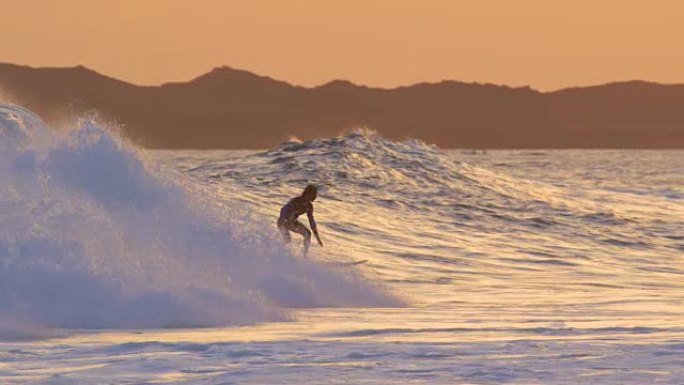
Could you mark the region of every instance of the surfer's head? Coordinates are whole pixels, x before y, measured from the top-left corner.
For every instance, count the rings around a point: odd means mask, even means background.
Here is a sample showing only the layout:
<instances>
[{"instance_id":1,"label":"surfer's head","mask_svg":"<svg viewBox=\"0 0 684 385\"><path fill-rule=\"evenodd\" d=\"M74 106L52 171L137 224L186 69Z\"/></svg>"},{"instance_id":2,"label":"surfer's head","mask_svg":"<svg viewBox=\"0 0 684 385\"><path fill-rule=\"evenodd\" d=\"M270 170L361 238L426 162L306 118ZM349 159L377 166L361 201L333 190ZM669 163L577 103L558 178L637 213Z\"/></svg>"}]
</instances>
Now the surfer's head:
<instances>
[{"instance_id":1,"label":"surfer's head","mask_svg":"<svg viewBox=\"0 0 684 385\"><path fill-rule=\"evenodd\" d=\"M311 201L315 200L317 196L317 187L313 185L307 185L304 190L302 194L302 197L304 197Z\"/></svg>"}]
</instances>

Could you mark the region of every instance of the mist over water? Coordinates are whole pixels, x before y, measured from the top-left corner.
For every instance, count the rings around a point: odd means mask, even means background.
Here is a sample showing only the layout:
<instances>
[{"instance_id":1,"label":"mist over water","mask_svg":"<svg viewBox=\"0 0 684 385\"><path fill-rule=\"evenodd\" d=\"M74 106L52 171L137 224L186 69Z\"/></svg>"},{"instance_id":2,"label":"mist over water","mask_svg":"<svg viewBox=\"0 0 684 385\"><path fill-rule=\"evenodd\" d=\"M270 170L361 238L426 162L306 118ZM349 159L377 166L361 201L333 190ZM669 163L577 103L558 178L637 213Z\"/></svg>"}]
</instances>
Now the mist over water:
<instances>
[{"instance_id":1,"label":"mist over water","mask_svg":"<svg viewBox=\"0 0 684 385\"><path fill-rule=\"evenodd\" d=\"M220 207L177 182L184 176L164 170L146 161L140 151L118 138L114 132L86 119L66 136L57 136L34 115L19 107L3 105L0 111L0 132L2 136L0 183L2 215L0 243L0 319L10 337L14 326L51 326L71 328L116 328L212 326L281 320L288 318L282 307L386 306L400 303L349 271L341 272L298 258L280 245L271 232L258 231L263 225L232 207Z\"/></svg>"}]
</instances>

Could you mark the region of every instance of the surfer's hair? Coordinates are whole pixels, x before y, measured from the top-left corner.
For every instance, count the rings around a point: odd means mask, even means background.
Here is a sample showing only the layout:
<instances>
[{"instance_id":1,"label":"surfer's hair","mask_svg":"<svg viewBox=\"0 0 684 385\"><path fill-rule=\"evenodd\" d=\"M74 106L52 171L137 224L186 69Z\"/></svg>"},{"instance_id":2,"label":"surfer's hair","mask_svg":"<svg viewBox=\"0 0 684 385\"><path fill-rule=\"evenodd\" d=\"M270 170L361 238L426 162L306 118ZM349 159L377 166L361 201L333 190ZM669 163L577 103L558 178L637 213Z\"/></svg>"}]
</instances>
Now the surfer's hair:
<instances>
[{"instance_id":1,"label":"surfer's hair","mask_svg":"<svg viewBox=\"0 0 684 385\"><path fill-rule=\"evenodd\" d=\"M305 187L305 188L302 194L303 197L307 197L311 199L312 201L316 199L318 190L316 186L310 184Z\"/></svg>"}]
</instances>

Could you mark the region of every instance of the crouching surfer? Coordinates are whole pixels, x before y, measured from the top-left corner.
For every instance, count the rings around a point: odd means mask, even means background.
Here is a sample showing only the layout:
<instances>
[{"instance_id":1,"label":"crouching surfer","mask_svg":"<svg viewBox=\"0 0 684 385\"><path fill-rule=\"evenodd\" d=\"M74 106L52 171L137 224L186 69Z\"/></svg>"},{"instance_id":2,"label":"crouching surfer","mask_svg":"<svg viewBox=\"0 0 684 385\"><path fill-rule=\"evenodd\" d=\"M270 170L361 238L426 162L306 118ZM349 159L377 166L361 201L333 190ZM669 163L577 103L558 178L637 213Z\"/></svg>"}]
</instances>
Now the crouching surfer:
<instances>
[{"instance_id":1,"label":"crouching surfer","mask_svg":"<svg viewBox=\"0 0 684 385\"><path fill-rule=\"evenodd\" d=\"M291 241L290 231L300 234L304 237L303 244L303 256L307 256L311 241L311 233L312 231L321 247L323 243L320 238L317 229L313 214L313 202L317 196L317 188L313 185L307 185L303 192L300 196L291 199L287 204L283 206L280 212L280 216L277 222L278 228L285 242L289 244ZM296 219L306 212L311 229L311 231Z\"/></svg>"}]
</instances>

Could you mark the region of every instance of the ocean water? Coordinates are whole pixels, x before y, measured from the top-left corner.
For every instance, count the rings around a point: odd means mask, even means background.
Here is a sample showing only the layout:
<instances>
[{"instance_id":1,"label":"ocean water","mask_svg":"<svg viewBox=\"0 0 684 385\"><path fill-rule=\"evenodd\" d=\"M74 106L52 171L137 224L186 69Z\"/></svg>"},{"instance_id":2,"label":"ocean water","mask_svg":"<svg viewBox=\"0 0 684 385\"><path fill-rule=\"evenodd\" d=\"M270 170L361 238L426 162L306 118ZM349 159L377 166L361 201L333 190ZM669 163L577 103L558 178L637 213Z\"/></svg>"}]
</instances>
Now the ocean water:
<instances>
[{"instance_id":1,"label":"ocean water","mask_svg":"<svg viewBox=\"0 0 684 385\"><path fill-rule=\"evenodd\" d=\"M593 150L487 151L442 150L419 141L392 142L364 129L337 137L302 142L294 139L272 149L257 151L144 151L120 139L115 130L85 118L68 133L57 134L27 110L3 104L0 114L0 384L404 384L684 384L684 151ZM301 258L299 239L288 247L279 240L275 224L280 207L309 182L321 187L314 211L325 247L313 244L309 258Z\"/></svg>"}]
</instances>

